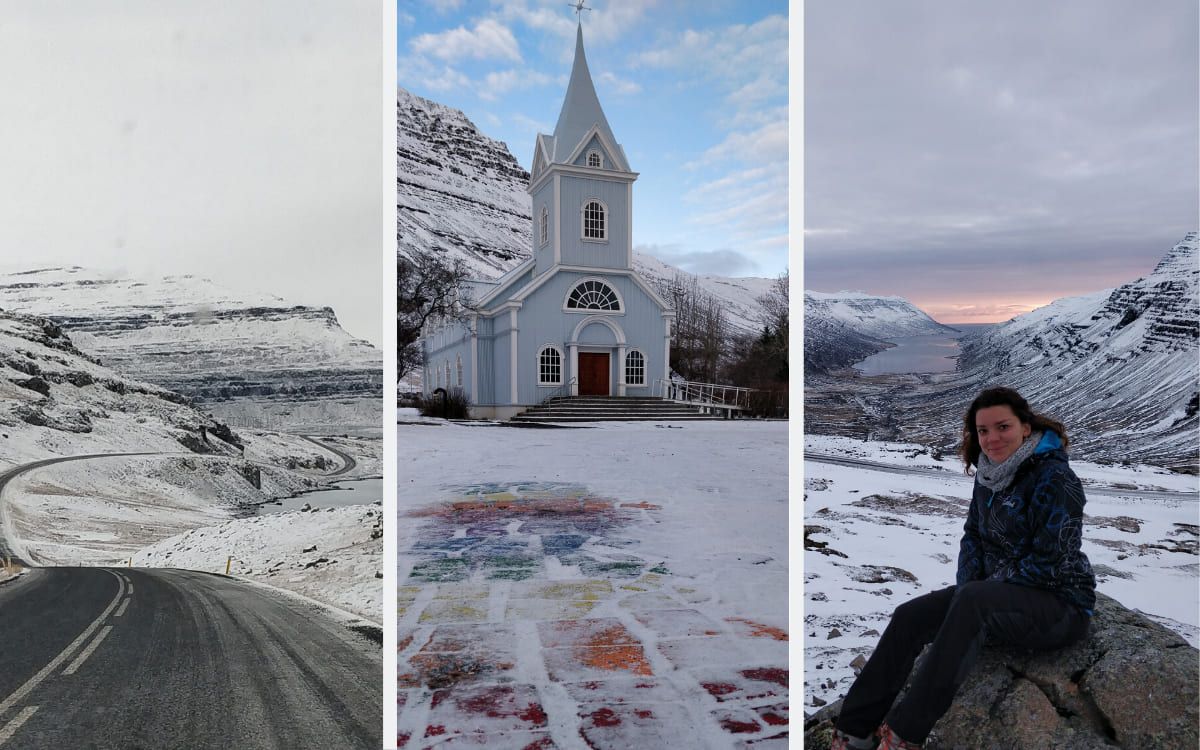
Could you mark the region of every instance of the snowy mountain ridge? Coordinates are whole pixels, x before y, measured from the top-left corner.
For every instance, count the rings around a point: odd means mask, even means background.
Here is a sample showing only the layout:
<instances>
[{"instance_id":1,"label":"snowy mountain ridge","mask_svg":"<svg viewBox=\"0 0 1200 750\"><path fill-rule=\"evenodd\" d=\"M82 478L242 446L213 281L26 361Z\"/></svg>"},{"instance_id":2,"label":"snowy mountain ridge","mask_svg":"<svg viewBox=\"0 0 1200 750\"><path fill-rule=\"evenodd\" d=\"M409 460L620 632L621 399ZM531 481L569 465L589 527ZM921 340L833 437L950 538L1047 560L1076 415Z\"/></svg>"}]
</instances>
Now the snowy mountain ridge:
<instances>
[{"instance_id":1,"label":"snowy mountain ridge","mask_svg":"<svg viewBox=\"0 0 1200 750\"><path fill-rule=\"evenodd\" d=\"M806 320L812 317L823 317L831 322L851 327L859 334L878 339L885 339L908 336L956 332L951 327L938 323L907 300L899 296L879 297L856 291L844 291L836 293L826 293L804 290L804 313Z\"/></svg>"},{"instance_id":2,"label":"snowy mountain ridge","mask_svg":"<svg viewBox=\"0 0 1200 750\"><path fill-rule=\"evenodd\" d=\"M228 420L242 418L242 424L376 424L382 387L382 354L375 347L344 332L331 309L294 305L272 295L235 293L201 277L174 276L156 280L134 280L77 266L0 274L0 308L49 318L69 332L77 348L125 375L183 394Z\"/></svg>"},{"instance_id":3,"label":"snowy mountain ridge","mask_svg":"<svg viewBox=\"0 0 1200 750\"><path fill-rule=\"evenodd\" d=\"M532 206L526 190L530 174L515 161L505 144L487 137L461 112L398 88L397 93L397 230L399 254L408 258L418 251L441 252L450 260L462 259L475 279L495 280L532 255ZM760 330L758 297L768 292L773 279L755 277L737 278L691 274L634 250L634 268L656 287L680 274L697 280L699 287L722 302L730 327L741 334Z\"/></svg>"},{"instance_id":4,"label":"snowy mountain ridge","mask_svg":"<svg viewBox=\"0 0 1200 750\"><path fill-rule=\"evenodd\" d=\"M953 332L953 328L938 323L910 302L899 296L878 297L859 291L828 293L806 290L804 294L804 368L807 373L825 373L844 368L890 346L887 339Z\"/></svg>"},{"instance_id":5,"label":"snowy mountain ridge","mask_svg":"<svg viewBox=\"0 0 1200 750\"><path fill-rule=\"evenodd\" d=\"M1151 462L1167 454L1195 464L1200 392L1200 362L1197 357L1200 338L1200 271L1197 233L1192 232L1169 250L1150 275L1111 290L1059 300L962 342L959 374L975 383L1002 378L1028 398L1078 425L1079 445L1107 458Z\"/></svg>"}]
</instances>

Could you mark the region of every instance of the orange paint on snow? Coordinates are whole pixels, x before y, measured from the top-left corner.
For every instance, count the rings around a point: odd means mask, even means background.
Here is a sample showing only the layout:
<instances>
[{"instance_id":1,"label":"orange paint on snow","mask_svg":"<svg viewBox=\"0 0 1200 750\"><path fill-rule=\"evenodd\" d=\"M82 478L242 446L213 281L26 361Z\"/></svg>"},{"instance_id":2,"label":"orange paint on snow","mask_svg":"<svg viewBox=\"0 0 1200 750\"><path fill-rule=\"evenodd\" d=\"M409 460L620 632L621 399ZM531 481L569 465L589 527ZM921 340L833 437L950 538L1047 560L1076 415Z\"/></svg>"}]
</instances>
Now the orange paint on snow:
<instances>
[{"instance_id":1,"label":"orange paint on snow","mask_svg":"<svg viewBox=\"0 0 1200 750\"><path fill-rule=\"evenodd\" d=\"M779 641L788 641L789 637L787 633L781 629L741 618L728 618L726 622L735 623L742 623L749 627L751 637L769 637Z\"/></svg>"}]
</instances>

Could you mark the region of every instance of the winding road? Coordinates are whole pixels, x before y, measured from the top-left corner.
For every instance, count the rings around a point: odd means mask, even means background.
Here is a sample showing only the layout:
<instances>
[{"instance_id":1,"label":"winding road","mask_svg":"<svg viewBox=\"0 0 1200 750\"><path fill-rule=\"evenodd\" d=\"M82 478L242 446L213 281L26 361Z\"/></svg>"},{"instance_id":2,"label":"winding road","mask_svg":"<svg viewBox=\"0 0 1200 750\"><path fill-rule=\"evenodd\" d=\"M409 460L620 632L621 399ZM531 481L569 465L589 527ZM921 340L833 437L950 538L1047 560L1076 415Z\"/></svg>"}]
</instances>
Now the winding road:
<instances>
[{"instance_id":1,"label":"winding road","mask_svg":"<svg viewBox=\"0 0 1200 750\"><path fill-rule=\"evenodd\" d=\"M44 750L70 748L129 750L220 748L283 750L378 748L382 746L382 634L376 629L353 629L328 617L320 607L260 586L217 575L186 570L118 568L29 568L19 577L0 585L0 750ZM67 459L50 459L18 467L0 475L0 488L22 471ZM0 553L12 551L0 532ZM0 516L6 513L0 496Z\"/></svg>"}]
</instances>

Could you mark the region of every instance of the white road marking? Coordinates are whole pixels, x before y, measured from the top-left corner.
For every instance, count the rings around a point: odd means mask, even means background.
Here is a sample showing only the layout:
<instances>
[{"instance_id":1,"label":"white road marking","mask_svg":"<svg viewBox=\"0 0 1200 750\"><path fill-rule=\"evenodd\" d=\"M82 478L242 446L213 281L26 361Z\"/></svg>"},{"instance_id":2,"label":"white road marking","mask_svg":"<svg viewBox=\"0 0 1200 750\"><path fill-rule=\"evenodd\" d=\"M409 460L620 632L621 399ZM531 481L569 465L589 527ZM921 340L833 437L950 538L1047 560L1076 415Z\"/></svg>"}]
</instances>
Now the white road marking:
<instances>
[{"instance_id":1,"label":"white road marking","mask_svg":"<svg viewBox=\"0 0 1200 750\"><path fill-rule=\"evenodd\" d=\"M119 586L117 594L109 605L83 632L41 670L0 703L0 715L1 715L39 685L78 649L80 645L86 641L115 608L124 594L125 586L124 581L118 577Z\"/></svg>"},{"instance_id":2,"label":"white road marking","mask_svg":"<svg viewBox=\"0 0 1200 750\"><path fill-rule=\"evenodd\" d=\"M13 736L14 733L38 710L38 706L26 706L16 717L1 728L0 729L0 745L2 745Z\"/></svg>"},{"instance_id":3,"label":"white road marking","mask_svg":"<svg viewBox=\"0 0 1200 750\"><path fill-rule=\"evenodd\" d=\"M114 615L114 618L119 617L123 615L131 600L131 597L126 597L119 608Z\"/></svg>"},{"instance_id":4,"label":"white road marking","mask_svg":"<svg viewBox=\"0 0 1200 750\"><path fill-rule=\"evenodd\" d=\"M67 669L63 671L63 675L70 675L75 673L82 664L94 651L112 629L112 625L103 628L100 632Z\"/></svg>"}]
</instances>

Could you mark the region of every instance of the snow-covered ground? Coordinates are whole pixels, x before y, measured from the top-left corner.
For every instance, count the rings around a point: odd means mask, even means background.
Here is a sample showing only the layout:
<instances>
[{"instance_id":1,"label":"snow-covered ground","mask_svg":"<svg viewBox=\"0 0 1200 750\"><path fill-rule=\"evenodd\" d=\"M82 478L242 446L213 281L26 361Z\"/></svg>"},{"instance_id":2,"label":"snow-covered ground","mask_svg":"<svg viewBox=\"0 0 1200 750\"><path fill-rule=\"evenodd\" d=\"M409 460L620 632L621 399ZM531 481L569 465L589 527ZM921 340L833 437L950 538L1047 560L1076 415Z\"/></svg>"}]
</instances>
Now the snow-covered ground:
<instances>
[{"instance_id":1,"label":"snow-covered ground","mask_svg":"<svg viewBox=\"0 0 1200 750\"><path fill-rule=\"evenodd\" d=\"M481 424L426 423L407 420L397 426L397 453L400 711L398 726L402 747L421 747L464 734L459 740L486 738L507 748L545 741L563 747L580 747L581 736L604 747L665 747L730 748L752 739L758 748L787 746L788 513L788 426L787 422L597 423L581 428L537 429Z\"/></svg>"},{"instance_id":2,"label":"snow-covered ground","mask_svg":"<svg viewBox=\"0 0 1200 750\"><path fill-rule=\"evenodd\" d=\"M245 433L246 458L184 454L106 457L67 461L32 469L14 478L3 490L3 535L18 556L48 565L108 565L167 566L224 573L228 564L230 574L298 593L379 624L382 618L382 509L378 503L310 512L295 512L248 518L249 506L326 486L325 473L340 465L341 458L303 438L256 431ZM355 457L355 469L335 479L381 475L381 440L350 437L328 439L340 450Z\"/></svg>"},{"instance_id":3,"label":"snow-covered ground","mask_svg":"<svg viewBox=\"0 0 1200 750\"><path fill-rule=\"evenodd\" d=\"M267 515L194 529L149 546L131 556L133 567L168 567L224 573L228 564L229 574L290 591L349 612L379 625L382 616L383 570L382 528L383 512L380 503Z\"/></svg>"},{"instance_id":4,"label":"snow-covered ground","mask_svg":"<svg viewBox=\"0 0 1200 750\"><path fill-rule=\"evenodd\" d=\"M922 446L857 441L852 439L809 435L805 439L805 455L826 454L901 467L941 469L945 476L891 473L862 466L842 466L811 460L804 461L804 511L805 711L842 696L854 679L850 663L856 656L869 656L895 607L912 597L954 583L959 543L973 480L963 474L961 461L950 455L937 460ZM1084 550L1096 570L1098 590L1174 629L1195 646L1200 635L1200 584L1196 542L1200 513L1197 477L1170 473L1143 466L1121 467L1071 462L1085 487L1154 490L1191 493L1180 500L1090 493L1085 511Z\"/></svg>"},{"instance_id":5,"label":"snow-covered ground","mask_svg":"<svg viewBox=\"0 0 1200 750\"><path fill-rule=\"evenodd\" d=\"M682 423L598 423L586 428L536 429L488 425L428 424L398 426L397 502L399 514L398 549L404 550L417 540L420 526L405 512L455 497L455 488L482 482L568 482L586 486L589 491L625 502L648 502L664 508L659 524L638 531L643 549L655 549L676 573L704 580L726 605L751 606L756 614L786 623L788 427L787 422L714 422Z\"/></svg>"}]
</instances>

